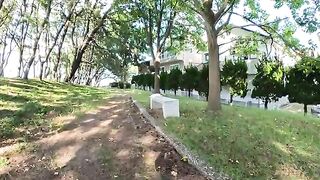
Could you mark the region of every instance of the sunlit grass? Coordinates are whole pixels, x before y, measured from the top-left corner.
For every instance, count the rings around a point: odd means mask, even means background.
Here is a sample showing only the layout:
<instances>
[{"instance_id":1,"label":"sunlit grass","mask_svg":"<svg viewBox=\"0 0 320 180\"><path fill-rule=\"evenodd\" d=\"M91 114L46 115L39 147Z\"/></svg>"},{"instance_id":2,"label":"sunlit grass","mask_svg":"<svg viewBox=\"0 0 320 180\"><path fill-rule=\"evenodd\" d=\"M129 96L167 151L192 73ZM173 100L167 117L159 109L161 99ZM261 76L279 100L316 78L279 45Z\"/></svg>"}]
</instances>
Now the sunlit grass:
<instances>
[{"instance_id":1,"label":"sunlit grass","mask_svg":"<svg viewBox=\"0 0 320 180\"><path fill-rule=\"evenodd\" d=\"M223 106L222 112L218 114L209 116L205 113L206 102L199 101L190 99L186 97L179 97L180 102L181 118L172 118L166 121L166 126L163 126L168 133L171 133L179 139L193 151L198 154L211 165L219 171L225 172L235 179L284 179L320 179L320 119L281 111L267 111L256 108L248 108L232 106ZM144 105L148 107L149 92L134 90L133 97Z\"/></svg>"},{"instance_id":2,"label":"sunlit grass","mask_svg":"<svg viewBox=\"0 0 320 180\"><path fill-rule=\"evenodd\" d=\"M84 86L72 85L65 83L60 83L44 81L30 80L26 81L15 79L0 79L0 142L9 138L17 138L25 136L26 132L41 126L54 127L50 120L55 117L72 113L79 113L81 112L97 106L106 99L117 93L115 90L95 88Z\"/></svg>"}]
</instances>

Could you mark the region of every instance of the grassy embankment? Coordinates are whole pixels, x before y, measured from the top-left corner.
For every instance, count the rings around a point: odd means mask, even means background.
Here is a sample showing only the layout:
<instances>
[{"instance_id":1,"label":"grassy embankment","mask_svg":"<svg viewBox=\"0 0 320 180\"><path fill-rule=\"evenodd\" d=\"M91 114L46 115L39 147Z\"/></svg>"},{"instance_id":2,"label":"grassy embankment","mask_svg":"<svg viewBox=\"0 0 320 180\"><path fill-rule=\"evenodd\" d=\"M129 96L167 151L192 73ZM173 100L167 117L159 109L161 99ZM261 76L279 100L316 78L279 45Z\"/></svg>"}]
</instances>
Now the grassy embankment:
<instances>
[{"instance_id":1,"label":"grassy embankment","mask_svg":"<svg viewBox=\"0 0 320 180\"><path fill-rule=\"evenodd\" d=\"M44 130L49 131L59 128L59 124L52 123L52 119L59 116L70 114L81 115L82 112L97 106L107 98L111 97L117 91L113 90L102 89L83 86L79 86L62 83L44 81L30 80L26 81L14 79L0 79L0 141L4 146L10 139L20 142L27 142L34 134Z\"/></svg>"},{"instance_id":2,"label":"grassy embankment","mask_svg":"<svg viewBox=\"0 0 320 180\"><path fill-rule=\"evenodd\" d=\"M212 116L208 116L205 112L206 102L199 101L183 97L177 97L180 101L181 118L169 118L163 127L167 132L175 136L186 145L194 152L198 154L217 170L225 173L236 179L242 179L246 178L255 179L268 179L272 178L283 179L320 179L320 119L282 111L266 111L262 109L231 106L223 106L222 113ZM148 108L149 103L149 99L150 92L134 90L132 94L134 98Z\"/></svg>"}]
</instances>

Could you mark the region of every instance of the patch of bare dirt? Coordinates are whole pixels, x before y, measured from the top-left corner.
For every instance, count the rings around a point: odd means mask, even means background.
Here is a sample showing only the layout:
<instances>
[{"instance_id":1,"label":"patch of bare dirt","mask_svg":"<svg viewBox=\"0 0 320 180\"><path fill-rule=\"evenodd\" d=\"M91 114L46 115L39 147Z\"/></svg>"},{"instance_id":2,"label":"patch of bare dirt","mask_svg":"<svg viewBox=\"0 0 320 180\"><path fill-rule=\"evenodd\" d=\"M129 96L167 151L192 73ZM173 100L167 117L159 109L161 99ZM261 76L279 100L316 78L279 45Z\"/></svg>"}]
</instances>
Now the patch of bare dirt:
<instances>
[{"instance_id":1,"label":"patch of bare dirt","mask_svg":"<svg viewBox=\"0 0 320 180\"><path fill-rule=\"evenodd\" d=\"M192 180L205 179L196 169L188 164L154 129L140 114L136 108L131 105L128 97L123 96L110 99L105 105L87 113L80 118L70 118L70 116L65 118L66 124L62 130L53 135L42 138L34 142L36 149L29 152L10 155L9 159L10 165L4 168L0 169L0 179L85 179L174 179L188 179ZM59 121L65 121L62 117Z\"/></svg>"}]
</instances>

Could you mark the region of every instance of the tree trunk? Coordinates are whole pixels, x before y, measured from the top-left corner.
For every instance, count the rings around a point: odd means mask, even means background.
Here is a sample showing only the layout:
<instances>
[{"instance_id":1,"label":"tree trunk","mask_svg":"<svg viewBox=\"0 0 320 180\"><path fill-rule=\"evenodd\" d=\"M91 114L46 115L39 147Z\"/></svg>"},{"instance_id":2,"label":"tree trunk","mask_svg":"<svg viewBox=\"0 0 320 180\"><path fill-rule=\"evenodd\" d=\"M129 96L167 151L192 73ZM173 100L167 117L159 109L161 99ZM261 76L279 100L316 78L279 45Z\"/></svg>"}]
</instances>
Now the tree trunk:
<instances>
[{"instance_id":1,"label":"tree trunk","mask_svg":"<svg viewBox=\"0 0 320 180\"><path fill-rule=\"evenodd\" d=\"M77 55L76 55L71 67L70 75L66 77L65 82L71 82L72 78L73 79L76 72L80 66L81 62L82 62L82 58L85 51L84 49L80 49L77 51Z\"/></svg>"},{"instance_id":2,"label":"tree trunk","mask_svg":"<svg viewBox=\"0 0 320 180\"><path fill-rule=\"evenodd\" d=\"M188 97L191 97L191 90L189 88L188 93Z\"/></svg>"},{"instance_id":3,"label":"tree trunk","mask_svg":"<svg viewBox=\"0 0 320 180\"><path fill-rule=\"evenodd\" d=\"M44 66L45 62L40 62L40 70L39 77L41 81L43 80Z\"/></svg>"},{"instance_id":4,"label":"tree trunk","mask_svg":"<svg viewBox=\"0 0 320 180\"><path fill-rule=\"evenodd\" d=\"M267 110L268 108L268 99L266 98L264 102L264 109Z\"/></svg>"},{"instance_id":5,"label":"tree trunk","mask_svg":"<svg viewBox=\"0 0 320 180\"><path fill-rule=\"evenodd\" d=\"M154 82L154 91L153 93L155 94L160 93L160 80L159 76L160 66L160 54L157 54L154 64L155 69Z\"/></svg>"},{"instance_id":6,"label":"tree trunk","mask_svg":"<svg viewBox=\"0 0 320 180\"><path fill-rule=\"evenodd\" d=\"M28 79L29 72L32 65L35 59L36 54L41 36L46 25L49 20L50 15L51 11L51 8L52 0L48 0L48 6L46 12L46 16L42 23L41 23L39 32L36 35L32 49L32 53L31 57L26 65L26 67L24 72L23 79Z\"/></svg>"},{"instance_id":7,"label":"tree trunk","mask_svg":"<svg viewBox=\"0 0 320 180\"><path fill-rule=\"evenodd\" d=\"M304 104L304 115L306 115L308 113L307 104Z\"/></svg>"},{"instance_id":8,"label":"tree trunk","mask_svg":"<svg viewBox=\"0 0 320 180\"><path fill-rule=\"evenodd\" d=\"M176 94L177 90L174 90L174 93L176 97Z\"/></svg>"},{"instance_id":9,"label":"tree trunk","mask_svg":"<svg viewBox=\"0 0 320 180\"><path fill-rule=\"evenodd\" d=\"M17 77L20 78L21 78L21 74L23 74L21 72L22 68L23 64L22 66L23 60L23 54L24 52L23 48L20 47L19 50L19 61L18 72Z\"/></svg>"},{"instance_id":10,"label":"tree trunk","mask_svg":"<svg viewBox=\"0 0 320 180\"><path fill-rule=\"evenodd\" d=\"M64 29L63 34L62 34L60 42L58 46L58 50L56 63L54 64L53 71L53 78L58 80L58 68L61 61L61 57L62 49L66 35L68 31L68 27L70 26L66 25Z\"/></svg>"},{"instance_id":11,"label":"tree trunk","mask_svg":"<svg viewBox=\"0 0 320 180\"><path fill-rule=\"evenodd\" d=\"M234 95L230 94L230 103L229 101L230 105L232 105L233 101L233 96Z\"/></svg>"},{"instance_id":12,"label":"tree trunk","mask_svg":"<svg viewBox=\"0 0 320 180\"><path fill-rule=\"evenodd\" d=\"M220 97L220 73L219 52L219 47L217 41L217 34L214 28L214 25L211 21L206 27L207 36L208 40L209 63L209 89L208 108L208 112L216 112L221 110Z\"/></svg>"}]
</instances>

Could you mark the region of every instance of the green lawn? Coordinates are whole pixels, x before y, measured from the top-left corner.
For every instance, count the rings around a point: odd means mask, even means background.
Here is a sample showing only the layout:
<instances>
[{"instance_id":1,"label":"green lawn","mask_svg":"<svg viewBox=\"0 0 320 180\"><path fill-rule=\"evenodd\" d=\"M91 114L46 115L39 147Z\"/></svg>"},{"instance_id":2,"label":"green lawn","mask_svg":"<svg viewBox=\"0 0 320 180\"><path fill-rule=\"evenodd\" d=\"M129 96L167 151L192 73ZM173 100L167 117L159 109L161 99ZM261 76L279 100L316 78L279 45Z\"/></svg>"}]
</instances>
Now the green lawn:
<instances>
[{"instance_id":1,"label":"green lawn","mask_svg":"<svg viewBox=\"0 0 320 180\"><path fill-rule=\"evenodd\" d=\"M77 113L95 107L105 99L116 93L115 90L100 89L83 86L77 86L64 83L60 83L44 81L30 80L26 81L14 79L0 79L0 142L10 138L26 138L31 131L40 127L54 128L54 126L50 120L55 117L71 113Z\"/></svg>"},{"instance_id":2,"label":"green lawn","mask_svg":"<svg viewBox=\"0 0 320 180\"><path fill-rule=\"evenodd\" d=\"M235 179L269 179L273 178L280 179L320 179L320 120L309 116L304 117L303 115L280 111L267 111L256 108L248 108L232 106L224 106L221 113L213 116L209 116L205 114L206 102L194 100L184 97L179 97L180 103L181 118L172 118L166 121L166 126L162 126L167 132L172 134L179 139L193 151L198 154L210 164L218 170L226 173ZM132 94L134 98L142 103L143 105L148 106L149 92L134 90Z\"/></svg>"}]
</instances>

